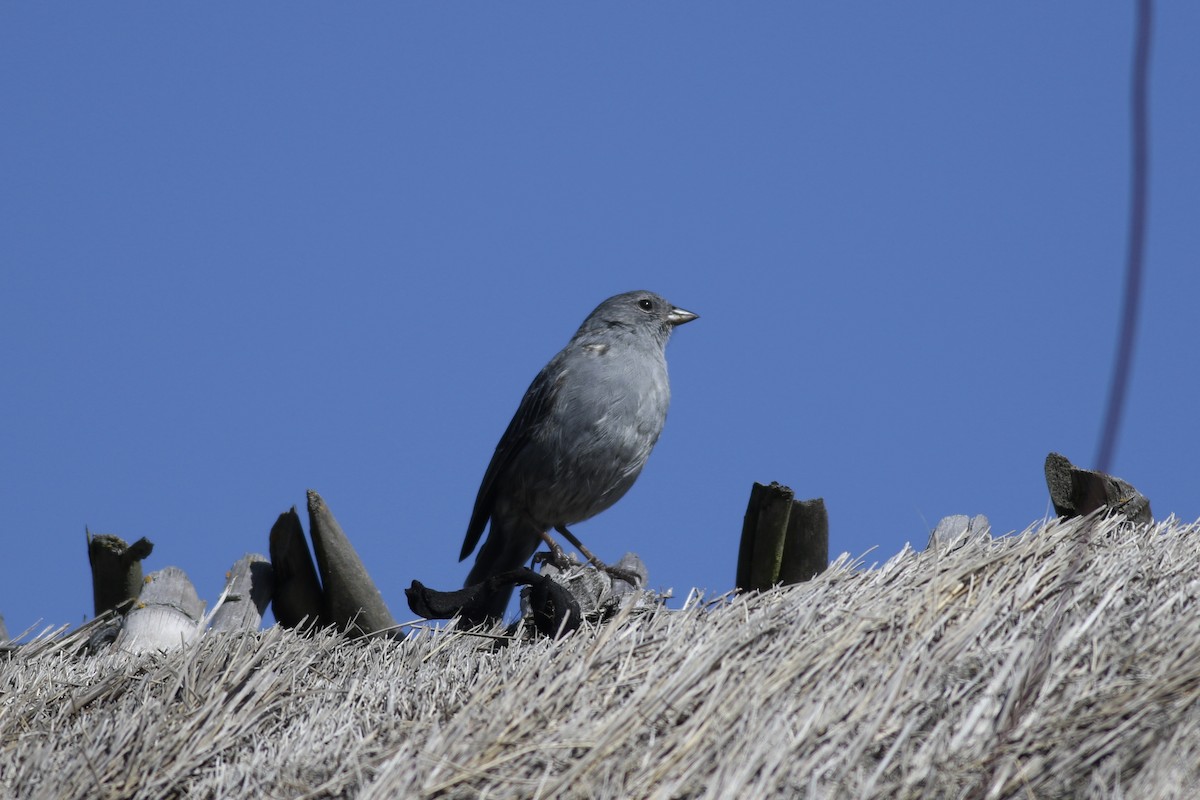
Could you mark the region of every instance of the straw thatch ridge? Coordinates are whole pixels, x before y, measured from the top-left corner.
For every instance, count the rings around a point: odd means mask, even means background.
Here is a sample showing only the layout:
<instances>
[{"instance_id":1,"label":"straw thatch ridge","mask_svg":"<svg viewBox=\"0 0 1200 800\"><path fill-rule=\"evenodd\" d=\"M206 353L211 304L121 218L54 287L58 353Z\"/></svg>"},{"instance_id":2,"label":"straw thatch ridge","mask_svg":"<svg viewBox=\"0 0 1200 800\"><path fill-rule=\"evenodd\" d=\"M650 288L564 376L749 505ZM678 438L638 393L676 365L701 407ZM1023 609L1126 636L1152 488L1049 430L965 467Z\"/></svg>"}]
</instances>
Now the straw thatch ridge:
<instances>
[{"instance_id":1,"label":"straw thatch ridge","mask_svg":"<svg viewBox=\"0 0 1200 800\"><path fill-rule=\"evenodd\" d=\"M876 569L861 569L844 558L809 583L679 610L630 611L599 628L586 627L562 640L523 641L495 649L490 638L443 631L417 633L406 641L303 637L278 628L255 634L210 635L170 654L81 656L86 631L27 644L0 662L0 795L17 798L176 797L577 797L581 798L770 797L1076 797L1183 798L1200 796L1200 527L1171 521L1150 527L1084 518L999 540L974 535L919 554L907 549Z\"/></svg>"}]
</instances>

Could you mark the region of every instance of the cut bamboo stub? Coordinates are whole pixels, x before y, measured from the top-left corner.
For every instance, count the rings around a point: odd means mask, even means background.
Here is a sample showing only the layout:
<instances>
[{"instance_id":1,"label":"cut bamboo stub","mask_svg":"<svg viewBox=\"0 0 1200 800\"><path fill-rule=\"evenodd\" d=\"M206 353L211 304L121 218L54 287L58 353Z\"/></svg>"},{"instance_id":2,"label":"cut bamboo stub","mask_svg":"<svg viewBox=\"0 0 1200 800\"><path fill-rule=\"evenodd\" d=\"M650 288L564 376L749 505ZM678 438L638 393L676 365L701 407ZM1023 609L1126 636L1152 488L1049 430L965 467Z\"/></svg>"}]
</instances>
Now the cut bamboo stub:
<instances>
[{"instance_id":1,"label":"cut bamboo stub","mask_svg":"<svg viewBox=\"0 0 1200 800\"><path fill-rule=\"evenodd\" d=\"M764 590L781 583L787 585L810 579L824 570L828 563L828 517L822 498L797 502L790 487L774 482L769 485L754 483L744 521L736 574L736 586L741 591Z\"/></svg>"},{"instance_id":2,"label":"cut bamboo stub","mask_svg":"<svg viewBox=\"0 0 1200 800\"><path fill-rule=\"evenodd\" d=\"M93 584L94 615L99 616L108 610L117 610L124 614L141 593L144 582L141 561L150 555L154 545L144 537L129 545L120 537L109 534L92 534L85 528L89 561L91 568Z\"/></svg>"},{"instance_id":3,"label":"cut bamboo stub","mask_svg":"<svg viewBox=\"0 0 1200 800\"><path fill-rule=\"evenodd\" d=\"M134 608L127 614L121 631L116 640L116 646L123 651L134 653L171 650L194 640L199 634L204 605L187 576L181 569L169 566L148 576L146 586Z\"/></svg>"}]
</instances>

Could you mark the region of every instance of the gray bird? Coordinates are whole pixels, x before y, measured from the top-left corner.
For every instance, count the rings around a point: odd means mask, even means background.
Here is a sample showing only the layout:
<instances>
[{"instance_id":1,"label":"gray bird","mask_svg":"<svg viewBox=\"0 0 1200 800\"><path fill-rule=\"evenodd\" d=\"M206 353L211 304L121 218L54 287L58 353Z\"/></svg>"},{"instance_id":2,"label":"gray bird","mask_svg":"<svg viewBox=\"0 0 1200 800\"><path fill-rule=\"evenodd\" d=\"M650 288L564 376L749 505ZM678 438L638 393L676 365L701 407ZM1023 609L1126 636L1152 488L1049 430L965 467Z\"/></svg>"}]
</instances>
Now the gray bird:
<instances>
[{"instance_id":1,"label":"gray bird","mask_svg":"<svg viewBox=\"0 0 1200 800\"><path fill-rule=\"evenodd\" d=\"M634 291L608 298L589 315L565 347L536 375L496 448L480 486L459 559L464 561L473 551L490 519L491 529L464 584L470 586L527 563L553 528L580 546L566 527L590 518L610 507L632 487L661 433L671 398L664 350L673 328L699 317L648 291ZM512 592L497 594L487 614L492 619L502 618Z\"/></svg>"}]
</instances>

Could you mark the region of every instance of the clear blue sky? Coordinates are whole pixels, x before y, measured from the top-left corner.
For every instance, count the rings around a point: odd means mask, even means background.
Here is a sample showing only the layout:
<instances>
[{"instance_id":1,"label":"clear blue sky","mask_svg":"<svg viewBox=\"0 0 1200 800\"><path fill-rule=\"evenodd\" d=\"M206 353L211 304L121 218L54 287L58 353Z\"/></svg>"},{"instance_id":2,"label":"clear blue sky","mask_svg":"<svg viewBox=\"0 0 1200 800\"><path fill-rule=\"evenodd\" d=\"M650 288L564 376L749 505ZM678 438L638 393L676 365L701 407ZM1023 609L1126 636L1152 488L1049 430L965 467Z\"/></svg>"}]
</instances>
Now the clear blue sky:
<instances>
[{"instance_id":1,"label":"clear blue sky","mask_svg":"<svg viewBox=\"0 0 1200 800\"><path fill-rule=\"evenodd\" d=\"M529 380L602 298L645 287L702 316L675 334L668 350L674 398L666 430L636 487L613 508L574 531L605 559L640 552L657 588L729 590L750 482L778 480L829 505L832 551L889 558L949 513L988 514L998 533L1024 529L1049 511L1041 462L1054 449L1086 466L1094 459L1115 343L1126 237L1132 3L943 3L264 4L5 4L0 13L0 335L0 493L4 523L0 610L14 634L37 621L79 623L92 609L83 528L155 541L147 569L182 566L211 603L230 564L247 551L264 551L274 517L317 488L353 540L398 620L412 619L402 592L412 579L453 589L468 570L456 560L480 476ZM1177 0L1159 6L1152 69L1152 166L1147 280L1126 423L1113 470L1150 496L1156 516L1200 517L1197 303L1200 293L1200 4Z\"/></svg>"}]
</instances>

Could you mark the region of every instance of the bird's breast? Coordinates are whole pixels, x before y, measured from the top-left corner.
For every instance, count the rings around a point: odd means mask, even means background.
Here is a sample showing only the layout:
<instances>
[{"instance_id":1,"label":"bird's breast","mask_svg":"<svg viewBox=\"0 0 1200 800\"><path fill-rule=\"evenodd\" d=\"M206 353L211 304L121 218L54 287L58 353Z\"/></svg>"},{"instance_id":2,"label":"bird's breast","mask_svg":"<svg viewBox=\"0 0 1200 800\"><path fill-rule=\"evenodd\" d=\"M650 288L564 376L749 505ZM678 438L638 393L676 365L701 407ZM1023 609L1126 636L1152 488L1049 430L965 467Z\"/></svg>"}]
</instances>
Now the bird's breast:
<instances>
[{"instance_id":1,"label":"bird's breast","mask_svg":"<svg viewBox=\"0 0 1200 800\"><path fill-rule=\"evenodd\" d=\"M586 519L608 507L627 491L637 477L663 429L670 397L665 360L652 354L622 352L620 348L610 347L604 352L589 352L592 357L576 360L559 385L552 408L522 456L523 493L534 516L548 524L568 524Z\"/></svg>"}]
</instances>

